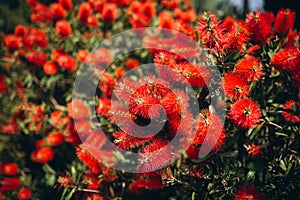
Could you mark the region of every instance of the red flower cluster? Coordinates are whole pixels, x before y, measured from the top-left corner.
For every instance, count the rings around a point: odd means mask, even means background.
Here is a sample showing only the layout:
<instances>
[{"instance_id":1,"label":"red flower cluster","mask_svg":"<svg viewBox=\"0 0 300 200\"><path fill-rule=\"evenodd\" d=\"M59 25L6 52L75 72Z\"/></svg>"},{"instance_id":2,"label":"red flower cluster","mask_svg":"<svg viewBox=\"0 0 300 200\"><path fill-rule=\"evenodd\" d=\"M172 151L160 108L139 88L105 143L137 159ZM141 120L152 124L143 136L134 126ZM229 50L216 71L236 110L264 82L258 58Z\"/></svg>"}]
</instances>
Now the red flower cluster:
<instances>
[{"instance_id":1,"label":"red flower cluster","mask_svg":"<svg viewBox=\"0 0 300 200\"><path fill-rule=\"evenodd\" d=\"M231 108L229 113L229 117L237 127L241 128L248 129L257 124L262 114L259 107L257 105L255 101L248 99L242 99L244 100L240 100L231 105Z\"/></svg>"}]
</instances>

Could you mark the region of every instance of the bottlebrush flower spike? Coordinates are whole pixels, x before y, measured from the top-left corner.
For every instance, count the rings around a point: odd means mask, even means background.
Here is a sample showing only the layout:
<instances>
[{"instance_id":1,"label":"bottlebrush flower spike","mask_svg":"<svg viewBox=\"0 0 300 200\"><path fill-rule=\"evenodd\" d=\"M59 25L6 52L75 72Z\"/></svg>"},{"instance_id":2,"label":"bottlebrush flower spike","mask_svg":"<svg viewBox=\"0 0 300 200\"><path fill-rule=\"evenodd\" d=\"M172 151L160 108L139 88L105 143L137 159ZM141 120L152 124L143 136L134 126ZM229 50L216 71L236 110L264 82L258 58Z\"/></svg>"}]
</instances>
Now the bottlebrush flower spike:
<instances>
[{"instance_id":1,"label":"bottlebrush flower spike","mask_svg":"<svg viewBox=\"0 0 300 200\"><path fill-rule=\"evenodd\" d=\"M206 110L201 111L198 116L196 120L197 124L197 132L195 138L193 138L193 142L192 143L196 146L202 145L206 137L207 137L210 144L208 144L208 148L213 146L213 150L218 150L224 142L225 138L225 131L224 131L222 122L216 114L211 114L208 109L204 109ZM216 141L217 141L216 144L212 144ZM222 133L219 135L220 131Z\"/></svg>"},{"instance_id":2,"label":"bottlebrush flower spike","mask_svg":"<svg viewBox=\"0 0 300 200\"><path fill-rule=\"evenodd\" d=\"M32 194L30 189L26 188L22 188L18 193L18 199L21 200L30 200Z\"/></svg>"},{"instance_id":3,"label":"bottlebrush flower spike","mask_svg":"<svg viewBox=\"0 0 300 200\"><path fill-rule=\"evenodd\" d=\"M141 163L139 167L138 166L139 170L144 171L154 171L161 168L167 164L172 158L173 157L171 149L171 147L167 147L168 143L168 141L166 140L162 140L158 139L153 141L142 149L141 153L147 153L141 155L140 158Z\"/></svg>"},{"instance_id":4,"label":"bottlebrush flower spike","mask_svg":"<svg viewBox=\"0 0 300 200\"><path fill-rule=\"evenodd\" d=\"M139 61L137 59L133 58L129 58L125 61L125 65L130 69L132 69L140 65Z\"/></svg>"},{"instance_id":5,"label":"bottlebrush flower spike","mask_svg":"<svg viewBox=\"0 0 300 200\"><path fill-rule=\"evenodd\" d=\"M228 114L232 122L238 127L244 129L248 129L252 127L258 123L260 118L262 115L260 108L258 106L255 101L248 99L244 99L238 101L231 105L231 108Z\"/></svg>"},{"instance_id":6,"label":"bottlebrush flower spike","mask_svg":"<svg viewBox=\"0 0 300 200\"><path fill-rule=\"evenodd\" d=\"M293 122L293 123L300 122L300 102L295 102L294 100L290 100L286 102L283 107L283 110L282 114L286 121Z\"/></svg>"},{"instance_id":7,"label":"bottlebrush flower spike","mask_svg":"<svg viewBox=\"0 0 300 200\"><path fill-rule=\"evenodd\" d=\"M86 23L89 16L90 17L92 14L92 9L89 3L83 2L85 3L80 4L78 11L78 17L79 21L84 22L82 23Z\"/></svg>"},{"instance_id":8,"label":"bottlebrush flower spike","mask_svg":"<svg viewBox=\"0 0 300 200\"><path fill-rule=\"evenodd\" d=\"M60 20L56 22L55 29L56 29L60 36L64 37L68 37L72 32L72 28L68 21L66 20Z\"/></svg>"},{"instance_id":9,"label":"bottlebrush flower spike","mask_svg":"<svg viewBox=\"0 0 300 200\"><path fill-rule=\"evenodd\" d=\"M18 167L16 163L5 163L3 166L3 174L11 176L17 175L18 171L19 171Z\"/></svg>"},{"instance_id":10,"label":"bottlebrush flower spike","mask_svg":"<svg viewBox=\"0 0 300 200\"><path fill-rule=\"evenodd\" d=\"M66 187L73 182L72 181L72 180L70 176L66 175L64 176L59 176L57 180L57 181L61 186Z\"/></svg>"},{"instance_id":11,"label":"bottlebrush flower spike","mask_svg":"<svg viewBox=\"0 0 300 200\"><path fill-rule=\"evenodd\" d=\"M255 43L261 44L265 44L267 41L272 35L272 29L270 21L267 18L261 11L257 10L257 11L250 12L246 17L246 23L249 29L250 34L251 36L251 40Z\"/></svg>"},{"instance_id":12,"label":"bottlebrush flower spike","mask_svg":"<svg viewBox=\"0 0 300 200\"><path fill-rule=\"evenodd\" d=\"M256 188L252 185L243 186L243 187L237 191L235 199L236 200L268 200L269 198L267 197Z\"/></svg>"},{"instance_id":13,"label":"bottlebrush flower spike","mask_svg":"<svg viewBox=\"0 0 300 200\"><path fill-rule=\"evenodd\" d=\"M36 51L32 51L28 52L25 56L28 62L37 66L43 66L47 61L47 57L44 53Z\"/></svg>"},{"instance_id":14,"label":"bottlebrush flower spike","mask_svg":"<svg viewBox=\"0 0 300 200\"><path fill-rule=\"evenodd\" d=\"M285 33L289 30L291 31L293 29L295 21L295 12L289 9L283 9L279 10L276 16L275 23L274 22L274 27L277 32L279 35L283 35Z\"/></svg>"},{"instance_id":15,"label":"bottlebrush flower spike","mask_svg":"<svg viewBox=\"0 0 300 200\"><path fill-rule=\"evenodd\" d=\"M299 70L300 62L300 49L298 48L286 48L276 53L271 60L271 62L277 69L282 70L295 71Z\"/></svg>"},{"instance_id":16,"label":"bottlebrush flower spike","mask_svg":"<svg viewBox=\"0 0 300 200\"><path fill-rule=\"evenodd\" d=\"M236 74L230 72L224 75L224 87L225 93L230 99L234 100L243 99L247 97L249 95L250 91L249 86L245 80Z\"/></svg>"},{"instance_id":17,"label":"bottlebrush flower spike","mask_svg":"<svg viewBox=\"0 0 300 200\"><path fill-rule=\"evenodd\" d=\"M136 148L149 142L153 139L153 137L141 138L137 138L133 137L127 133L123 131L117 131L113 133L114 139L115 137L114 143L120 148L124 150L129 150L135 148Z\"/></svg>"},{"instance_id":18,"label":"bottlebrush flower spike","mask_svg":"<svg viewBox=\"0 0 300 200\"><path fill-rule=\"evenodd\" d=\"M101 13L103 21L107 23L112 23L116 20L117 16L118 9L117 8L116 4L112 3L104 3L103 8Z\"/></svg>"},{"instance_id":19,"label":"bottlebrush flower spike","mask_svg":"<svg viewBox=\"0 0 300 200\"><path fill-rule=\"evenodd\" d=\"M159 27L169 29L174 29L175 25L175 21L170 13L166 11L162 12L161 12L158 17L159 21Z\"/></svg>"},{"instance_id":20,"label":"bottlebrush flower spike","mask_svg":"<svg viewBox=\"0 0 300 200\"><path fill-rule=\"evenodd\" d=\"M42 163L46 163L53 159L54 155L54 152L52 148L48 147L44 147L42 148L37 150L33 152L32 151L31 158L33 162Z\"/></svg>"},{"instance_id":21,"label":"bottlebrush flower spike","mask_svg":"<svg viewBox=\"0 0 300 200\"><path fill-rule=\"evenodd\" d=\"M249 82L251 82L259 80L264 74L262 63L256 58L252 56L250 56L240 60L236 65L236 69L235 70L236 74L237 74L242 77Z\"/></svg>"},{"instance_id":22,"label":"bottlebrush flower spike","mask_svg":"<svg viewBox=\"0 0 300 200\"><path fill-rule=\"evenodd\" d=\"M149 173L145 173L138 176L137 179L132 182L129 187L129 190L137 196L139 196L143 194L147 189L156 189L163 188L164 186L161 181L161 179L159 175L153 172L151 174L151 172Z\"/></svg>"},{"instance_id":23,"label":"bottlebrush flower spike","mask_svg":"<svg viewBox=\"0 0 300 200\"><path fill-rule=\"evenodd\" d=\"M7 35L5 39L5 44L8 49L13 50L19 49L21 47L21 43L19 38L17 36L10 34L11 35Z\"/></svg>"},{"instance_id":24,"label":"bottlebrush flower spike","mask_svg":"<svg viewBox=\"0 0 300 200\"><path fill-rule=\"evenodd\" d=\"M244 145L244 146L246 149L248 153L248 155L254 158L258 158L262 156L263 154L263 152L260 147L254 144L250 144L252 145Z\"/></svg>"},{"instance_id":25,"label":"bottlebrush flower spike","mask_svg":"<svg viewBox=\"0 0 300 200\"><path fill-rule=\"evenodd\" d=\"M67 54L64 54L60 55L57 59L58 65L68 71L74 72L77 68L77 64L74 58L71 56Z\"/></svg>"},{"instance_id":26,"label":"bottlebrush flower spike","mask_svg":"<svg viewBox=\"0 0 300 200\"><path fill-rule=\"evenodd\" d=\"M209 12L205 12L204 14L200 15L199 21L196 27L196 29L198 33L199 40L200 40L202 44L208 48L213 49L217 51L223 51L223 44L225 39L223 36L223 30L220 25L220 22L217 15Z\"/></svg>"},{"instance_id":27,"label":"bottlebrush flower spike","mask_svg":"<svg viewBox=\"0 0 300 200\"><path fill-rule=\"evenodd\" d=\"M84 119L88 117L89 115L89 110L87 106L86 106L84 102L79 99L73 99L68 105L69 116L74 118L75 119Z\"/></svg>"},{"instance_id":28,"label":"bottlebrush flower spike","mask_svg":"<svg viewBox=\"0 0 300 200\"><path fill-rule=\"evenodd\" d=\"M69 11L71 11L73 7L73 5L72 0L58 0L58 4L59 2L63 7L65 9Z\"/></svg>"},{"instance_id":29,"label":"bottlebrush flower spike","mask_svg":"<svg viewBox=\"0 0 300 200\"><path fill-rule=\"evenodd\" d=\"M100 172L100 167L98 162L96 158L95 158L86 150L82 148L77 148L76 150L76 154L79 159L89 168L90 168L91 172L97 174Z\"/></svg>"},{"instance_id":30,"label":"bottlebrush flower spike","mask_svg":"<svg viewBox=\"0 0 300 200\"><path fill-rule=\"evenodd\" d=\"M52 3L50 6L50 12L53 18L56 19L61 19L65 18L66 14L66 12L64 8L61 4L57 3Z\"/></svg>"},{"instance_id":31,"label":"bottlebrush flower spike","mask_svg":"<svg viewBox=\"0 0 300 200\"><path fill-rule=\"evenodd\" d=\"M1 186L0 191L9 191L16 190L21 186L21 182L19 178L15 177L6 177L2 179L0 183L1 183Z\"/></svg>"},{"instance_id":32,"label":"bottlebrush flower spike","mask_svg":"<svg viewBox=\"0 0 300 200\"><path fill-rule=\"evenodd\" d=\"M52 75L57 73L58 71L58 67L55 62L49 61L50 62L46 62L43 66L43 69L45 73L45 74Z\"/></svg>"}]
</instances>

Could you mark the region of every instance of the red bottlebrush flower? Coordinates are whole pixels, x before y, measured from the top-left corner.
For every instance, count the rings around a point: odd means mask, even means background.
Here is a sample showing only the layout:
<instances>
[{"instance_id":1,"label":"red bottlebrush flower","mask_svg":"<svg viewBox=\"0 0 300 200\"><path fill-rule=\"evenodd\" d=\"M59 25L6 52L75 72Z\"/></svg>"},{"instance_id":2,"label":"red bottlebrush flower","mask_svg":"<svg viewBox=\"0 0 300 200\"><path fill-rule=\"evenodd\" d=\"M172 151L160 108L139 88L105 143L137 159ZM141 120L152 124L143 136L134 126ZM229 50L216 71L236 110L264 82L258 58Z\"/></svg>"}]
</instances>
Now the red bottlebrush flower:
<instances>
[{"instance_id":1,"label":"red bottlebrush flower","mask_svg":"<svg viewBox=\"0 0 300 200\"><path fill-rule=\"evenodd\" d=\"M87 62L93 62L91 63L102 65L100 66L106 67L106 65L110 64L113 60L112 54L110 53L109 49L105 48L99 48L94 52L92 53L94 54L90 54L88 58L93 60Z\"/></svg>"},{"instance_id":2,"label":"red bottlebrush flower","mask_svg":"<svg viewBox=\"0 0 300 200\"><path fill-rule=\"evenodd\" d=\"M36 150L38 151L32 152L31 157L32 161L39 163L46 163L50 161L54 156L54 152L52 148L48 147L43 147L43 148Z\"/></svg>"},{"instance_id":3,"label":"red bottlebrush flower","mask_svg":"<svg viewBox=\"0 0 300 200\"><path fill-rule=\"evenodd\" d=\"M66 54L63 50L57 49L56 49L52 51L51 54L51 59L56 62L58 62L58 58L63 55L67 55Z\"/></svg>"},{"instance_id":4,"label":"red bottlebrush flower","mask_svg":"<svg viewBox=\"0 0 300 200\"><path fill-rule=\"evenodd\" d=\"M295 12L289 9L282 9L278 11L275 21L274 26L275 29L279 35L282 35L287 32L286 31L290 30L291 31L293 29L295 21Z\"/></svg>"},{"instance_id":5,"label":"red bottlebrush flower","mask_svg":"<svg viewBox=\"0 0 300 200\"><path fill-rule=\"evenodd\" d=\"M43 30L34 28L33 27L29 27L27 33L27 37L24 38L28 38L31 42L32 40L32 42L31 46L35 45L36 46L44 48L46 48L48 43L46 34ZM30 44L27 45L30 47Z\"/></svg>"},{"instance_id":6,"label":"red bottlebrush flower","mask_svg":"<svg viewBox=\"0 0 300 200\"><path fill-rule=\"evenodd\" d=\"M46 141L46 145L47 144L50 146L57 146L63 143L64 141L64 135L60 132L54 132L56 133L51 133L47 135L45 141Z\"/></svg>"},{"instance_id":7,"label":"red bottlebrush flower","mask_svg":"<svg viewBox=\"0 0 300 200\"><path fill-rule=\"evenodd\" d=\"M89 109L85 104L84 102L78 99L73 99L72 102L68 103L67 108L68 106L69 116L77 120L87 118L89 115Z\"/></svg>"},{"instance_id":8,"label":"red bottlebrush flower","mask_svg":"<svg viewBox=\"0 0 300 200\"><path fill-rule=\"evenodd\" d=\"M32 51L28 52L25 56L28 62L37 66L43 66L47 61L47 57L44 53L35 51Z\"/></svg>"},{"instance_id":9,"label":"red bottlebrush flower","mask_svg":"<svg viewBox=\"0 0 300 200\"><path fill-rule=\"evenodd\" d=\"M150 118L149 114L149 110L151 107L160 103L158 98L148 93L147 89L147 85L144 85L136 90L132 95L129 100L129 109L130 113L137 115L139 115L145 118ZM152 110L154 115L154 116L158 116L159 113L155 113L159 111L157 110Z\"/></svg>"},{"instance_id":10,"label":"red bottlebrush flower","mask_svg":"<svg viewBox=\"0 0 300 200\"><path fill-rule=\"evenodd\" d=\"M59 2L63 7L65 9L71 11L73 7L73 5L72 0L58 0L58 4Z\"/></svg>"},{"instance_id":11,"label":"red bottlebrush flower","mask_svg":"<svg viewBox=\"0 0 300 200\"><path fill-rule=\"evenodd\" d=\"M90 121L83 119L76 122L76 131L77 131L79 136L82 137L84 137L89 134L92 128L91 125Z\"/></svg>"},{"instance_id":12,"label":"red bottlebrush flower","mask_svg":"<svg viewBox=\"0 0 300 200\"><path fill-rule=\"evenodd\" d=\"M141 13L148 18L151 19L155 16L156 12L156 10L154 6L153 6L151 2L146 2L142 4L141 7Z\"/></svg>"},{"instance_id":13,"label":"red bottlebrush flower","mask_svg":"<svg viewBox=\"0 0 300 200\"><path fill-rule=\"evenodd\" d=\"M31 19L34 22L48 21L49 22L53 20L53 18L52 14L50 10L46 5L41 3L37 3L34 7L31 7L32 12Z\"/></svg>"},{"instance_id":14,"label":"red bottlebrush flower","mask_svg":"<svg viewBox=\"0 0 300 200\"><path fill-rule=\"evenodd\" d=\"M196 146L192 144L193 145L190 145L186 151L186 153L190 159L199 159L199 155L200 147L196 147Z\"/></svg>"},{"instance_id":15,"label":"red bottlebrush flower","mask_svg":"<svg viewBox=\"0 0 300 200\"><path fill-rule=\"evenodd\" d=\"M249 82L251 82L259 80L264 74L262 63L257 58L250 56L240 60L236 65L236 71L235 69L236 74L242 77Z\"/></svg>"},{"instance_id":16,"label":"red bottlebrush flower","mask_svg":"<svg viewBox=\"0 0 300 200\"><path fill-rule=\"evenodd\" d=\"M96 130L95 130L91 132L84 142L86 142L84 143L90 146L93 146L99 149L101 149L104 144L106 143L107 139L107 137L100 132Z\"/></svg>"},{"instance_id":17,"label":"red bottlebrush flower","mask_svg":"<svg viewBox=\"0 0 300 200\"><path fill-rule=\"evenodd\" d=\"M86 173L84 177L86 180L87 184L87 188L89 189L93 189L95 190L99 188L104 184L100 182L99 181L98 176L92 173L87 173L87 175Z\"/></svg>"},{"instance_id":18,"label":"red bottlebrush flower","mask_svg":"<svg viewBox=\"0 0 300 200\"><path fill-rule=\"evenodd\" d=\"M93 157L90 153L83 149L77 148L76 153L77 157L90 169L92 173L98 174L100 171L100 167L98 162L96 158Z\"/></svg>"},{"instance_id":19,"label":"red bottlebrush flower","mask_svg":"<svg viewBox=\"0 0 300 200\"><path fill-rule=\"evenodd\" d=\"M169 29L175 29L175 22L172 16L169 12L165 11L162 12L161 11L158 17L160 26L159 24L159 27Z\"/></svg>"},{"instance_id":20,"label":"red bottlebrush flower","mask_svg":"<svg viewBox=\"0 0 300 200\"><path fill-rule=\"evenodd\" d=\"M288 39L286 44L286 48L297 47L299 48L300 47L299 44L299 39L300 39L299 35L296 31L292 30L291 29L288 33L287 38Z\"/></svg>"},{"instance_id":21,"label":"red bottlebrush flower","mask_svg":"<svg viewBox=\"0 0 300 200\"><path fill-rule=\"evenodd\" d=\"M67 54L62 54L64 55L60 55L57 59L58 65L63 68L67 70L72 72L76 70L77 68L77 64L74 58L71 56Z\"/></svg>"},{"instance_id":22,"label":"red bottlebrush flower","mask_svg":"<svg viewBox=\"0 0 300 200\"><path fill-rule=\"evenodd\" d=\"M181 112L183 112L187 110L189 106L189 100L185 92L181 91L173 91L168 94L161 100L161 104L165 110L168 116L175 115L175 116L179 116Z\"/></svg>"},{"instance_id":23,"label":"red bottlebrush flower","mask_svg":"<svg viewBox=\"0 0 300 200\"><path fill-rule=\"evenodd\" d=\"M93 8L99 13L101 14L103 8L104 2L105 1L99 0L93 0L91 3Z\"/></svg>"},{"instance_id":24,"label":"red bottlebrush flower","mask_svg":"<svg viewBox=\"0 0 300 200\"><path fill-rule=\"evenodd\" d=\"M105 3L103 6L103 8L101 13L103 21L107 23L111 23L114 22L117 17L117 14L118 10L116 4L112 3Z\"/></svg>"},{"instance_id":25,"label":"red bottlebrush flower","mask_svg":"<svg viewBox=\"0 0 300 200\"><path fill-rule=\"evenodd\" d=\"M171 10L176 9L174 8L178 7L180 2L177 0L162 0L161 3L161 5Z\"/></svg>"},{"instance_id":26,"label":"red bottlebrush flower","mask_svg":"<svg viewBox=\"0 0 300 200\"><path fill-rule=\"evenodd\" d=\"M84 62L84 61L89 54L89 51L85 50L79 50L77 53L77 58L80 62Z\"/></svg>"},{"instance_id":27,"label":"red bottlebrush flower","mask_svg":"<svg viewBox=\"0 0 300 200\"><path fill-rule=\"evenodd\" d=\"M195 33L193 28L187 24L186 23L178 22L180 23L176 23L176 30L188 36L194 40L195 40Z\"/></svg>"},{"instance_id":28,"label":"red bottlebrush flower","mask_svg":"<svg viewBox=\"0 0 300 200\"><path fill-rule=\"evenodd\" d=\"M114 73L116 78L119 79L124 75L122 74L124 74L128 71L123 67L118 67L120 68L116 69Z\"/></svg>"},{"instance_id":29,"label":"red bottlebrush flower","mask_svg":"<svg viewBox=\"0 0 300 200\"><path fill-rule=\"evenodd\" d=\"M300 122L300 102L296 102L292 100L288 100L283 106L284 112L283 110L282 114L286 121L292 122L295 123Z\"/></svg>"},{"instance_id":30,"label":"red bottlebrush flower","mask_svg":"<svg viewBox=\"0 0 300 200\"><path fill-rule=\"evenodd\" d=\"M259 122L259 120L262 115L260 108L258 106L255 101L248 99L242 99L244 100L240 100L231 105L231 108L228 115L229 115L229 117L236 126L243 129L249 129Z\"/></svg>"},{"instance_id":31,"label":"red bottlebrush flower","mask_svg":"<svg viewBox=\"0 0 300 200\"><path fill-rule=\"evenodd\" d=\"M17 25L15 28L15 35L19 37L25 36L26 32L27 32L27 28L23 25Z\"/></svg>"},{"instance_id":32,"label":"red bottlebrush flower","mask_svg":"<svg viewBox=\"0 0 300 200\"><path fill-rule=\"evenodd\" d=\"M86 25L90 27L94 27L98 25L98 20L96 16L89 16L86 22Z\"/></svg>"},{"instance_id":33,"label":"red bottlebrush flower","mask_svg":"<svg viewBox=\"0 0 300 200\"><path fill-rule=\"evenodd\" d=\"M224 75L224 89L226 94L230 99L235 100L246 98L250 92L249 86L246 81L235 74L231 72L228 73Z\"/></svg>"},{"instance_id":34,"label":"red bottlebrush flower","mask_svg":"<svg viewBox=\"0 0 300 200\"><path fill-rule=\"evenodd\" d=\"M113 89L115 84L115 80L111 75L107 73L103 73L101 78L100 80L99 87L102 93L102 96L105 98L110 98L112 94Z\"/></svg>"},{"instance_id":35,"label":"red bottlebrush flower","mask_svg":"<svg viewBox=\"0 0 300 200\"><path fill-rule=\"evenodd\" d=\"M258 158L262 156L263 154L263 152L260 147L254 144L250 144L252 145L245 145L245 147L248 153L248 155L254 158Z\"/></svg>"},{"instance_id":36,"label":"red bottlebrush flower","mask_svg":"<svg viewBox=\"0 0 300 200\"><path fill-rule=\"evenodd\" d=\"M195 146L202 145L205 139L206 138L207 138L208 144L206 144L207 147L202 146L201 148L210 148L214 150L218 150L224 142L225 138L225 131L224 131L222 122L219 117L215 114L211 114L208 110L202 110L198 116L197 121L198 125L197 129L197 133L194 139L193 138L193 143Z\"/></svg>"},{"instance_id":37,"label":"red bottlebrush flower","mask_svg":"<svg viewBox=\"0 0 300 200\"><path fill-rule=\"evenodd\" d=\"M221 26L220 27L220 22L217 15L212 13L206 12L204 14L200 15L199 21L196 27L198 34L199 39L204 46L211 49L222 52L223 51L224 41L227 41L224 37L223 30Z\"/></svg>"},{"instance_id":38,"label":"red bottlebrush flower","mask_svg":"<svg viewBox=\"0 0 300 200\"><path fill-rule=\"evenodd\" d=\"M246 43L249 42L250 38L250 34L248 28L244 22L237 22L232 25L231 30L224 34L225 37L223 42L222 40L221 43L223 43L225 49L230 52L231 51L237 51L242 52L246 50Z\"/></svg>"},{"instance_id":39,"label":"red bottlebrush flower","mask_svg":"<svg viewBox=\"0 0 300 200\"><path fill-rule=\"evenodd\" d=\"M183 63L176 64L173 69L175 72L179 72L180 73L188 80L189 84L193 87L205 87L206 85L206 80L210 80L209 79L211 75L208 70L206 70L204 66L198 65L194 65L190 63L186 62L181 62Z\"/></svg>"},{"instance_id":40,"label":"red bottlebrush flower","mask_svg":"<svg viewBox=\"0 0 300 200\"><path fill-rule=\"evenodd\" d=\"M99 98L99 102L97 107L96 108L97 115L98 113L100 116L104 116L109 117L112 115L109 112L111 108L111 101L112 100L108 99Z\"/></svg>"},{"instance_id":41,"label":"red bottlebrush flower","mask_svg":"<svg viewBox=\"0 0 300 200\"><path fill-rule=\"evenodd\" d=\"M43 66L43 71L44 69L45 74L52 75L57 73L58 69L58 67L55 62L49 61L50 62L46 62Z\"/></svg>"},{"instance_id":42,"label":"red bottlebrush flower","mask_svg":"<svg viewBox=\"0 0 300 200\"><path fill-rule=\"evenodd\" d=\"M78 12L78 17L80 21L85 23L87 21L88 17L90 17L92 14L92 9L89 3L83 2L85 3L80 4Z\"/></svg>"},{"instance_id":43,"label":"red bottlebrush flower","mask_svg":"<svg viewBox=\"0 0 300 200\"><path fill-rule=\"evenodd\" d=\"M260 48L261 49L260 45L256 45L249 47L249 49L247 51L248 54L253 56L254 54L255 56L256 50L257 52Z\"/></svg>"},{"instance_id":44,"label":"red bottlebrush flower","mask_svg":"<svg viewBox=\"0 0 300 200\"><path fill-rule=\"evenodd\" d=\"M132 69L140 65L139 61L136 59L132 58L128 58L125 62L125 65L130 69Z\"/></svg>"},{"instance_id":45,"label":"red bottlebrush flower","mask_svg":"<svg viewBox=\"0 0 300 200\"><path fill-rule=\"evenodd\" d=\"M148 171L148 172L157 170L165 166L171 161L174 156L172 154L171 148L167 146L168 142L169 141L163 140L153 140L150 144L144 147L141 152L140 160L141 162L138 168L143 171Z\"/></svg>"},{"instance_id":46,"label":"red bottlebrush flower","mask_svg":"<svg viewBox=\"0 0 300 200\"><path fill-rule=\"evenodd\" d=\"M13 176L17 174L18 172L18 167L16 163L5 163L3 167L3 173L6 175Z\"/></svg>"},{"instance_id":47,"label":"red bottlebrush flower","mask_svg":"<svg viewBox=\"0 0 300 200\"><path fill-rule=\"evenodd\" d=\"M54 19L61 19L65 18L66 14L66 12L64 8L61 4L57 3L52 3L50 6L50 10L51 14Z\"/></svg>"},{"instance_id":48,"label":"red bottlebrush flower","mask_svg":"<svg viewBox=\"0 0 300 200\"><path fill-rule=\"evenodd\" d=\"M6 45L8 49L13 50L19 49L21 47L21 43L19 39L19 38L14 35L11 34L11 35L6 36L5 41L5 45Z\"/></svg>"},{"instance_id":49,"label":"red bottlebrush flower","mask_svg":"<svg viewBox=\"0 0 300 200\"><path fill-rule=\"evenodd\" d=\"M160 175L155 173L145 173L138 176L137 179L132 182L129 187L129 190L137 196L139 196L143 194L147 189L159 189L164 187L164 185L162 184Z\"/></svg>"},{"instance_id":50,"label":"red bottlebrush flower","mask_svg":"<svg viewBox=\"0 0 300 200\"><path fill-rule=\"evenodd\" d=\"M5 75L4 74L0 74L0 93L5 93L7 89L7 85L5 81Z\"/></svg>"},{"instance_id":51,"label":"red bottlebrush flower","mask_svg":"<svg viewBox=\"0 0 300 200\"><path fill-rule=\"evenodd\" d=\"M57 180L57 181L61 186L66 187L72 183L72 181L71 177L67 176L59 176Z\"/></svg>"},{"instance_id":52,"label":"red bottlebrush flower","mask_svg":"<svg viewBox=\"0 0 300 200\"><path fill-rule=\"evenodd\" d=\"M259 11L255 11L248 14L247 13L246 22L247 26L248 26L251 37L251 40L256 43L262 44L266 43L268 39L272 36L272 29L270 21L267 18L264 14Z\"/></svg>"},{"instance_id":53,"label":"red bottlebrush flower","mask_svg":"<svg viewBox=\"0 0 300 200\"><path fill-rule=\"evenodd\" d=\"M56 22L55 28L57 32L58 32L60 36L64 37L68 37L72 32L72 28L68 21L66 20L60 20Z\"/></svg>"},{"instance_id":54,"label":"red bottlebrush flower","mask_svg":"<svg viewBox=\"0 0 300 200\"><path fill-rule=\"evenodd\" d=\"M0 131L3 133L10 134L18 134L19 132L19 127L17 121L17 116L15 116L17 115L13 116L9 122L2 123L0 127Z\"/></svg>"},{"instance_id":55,"label":"red bottlebrush flower","mask_svg":"<svg viewBox=\"0 0 300 200\"><path fill-rule=\"evenodd\" d=\"M36 5L39 1L40 0L28 0L26 1L28 5L32 7Z\"/></svg>"},{"instance_id":56,"label":"red bottlebrush flower","mask_svg":"<svg viewBox=\"0 0 300 200\"><path fill-rule=\"evenodd\" d=\"M140 146L150 141L152 137L144 138L137 138L133 137L127 133L123 131L117 131L113 133L114 139L115 137L114 143L120 148L124 150L129 150Z\"/></svg>"},{"instance_id":57,"label":"red bottlebrush flower","mask_svg":"<svg viewBox=\"0 0 300 200\"><path fill-rule=\"evenodd\" d=\"M36 148L39 149L45 146L45 141L42 139L38 140L35 142L35 144Z\"/></svg>"},{"instance_id":58,"label":"red bottlebrush flower","mask_svg":"<svg viewBox=\"0 0 300 200\"><path fill-rule=\"evenodd\" d=\"M252 200L268 200L269 198L267 197L252 185L247 185L238 190L235 197L235 200L249 200L247 199Z\"/></svg>"},{"instance_id":59,"label":"red bottlebrush flower","mask_svg":"<svg viewBox=\"0 0 300 200\"><path fill-rule=\"evenodd\" d=\"M3 191L9 191L16 190L20 187L21 183L20 179L16 177L11 177L13 178L7 177L5 179L4 177L1 181L1 185L2 187L0 189Z\"/></svg>"},{"instance_id":60,"label":"red bottlebrush flower","mask_svg":"<svg viewBox=\"0 0 300 200\"><path fill-rule=\"evenodd\" d=\"M284 49L276 53L273 57L271 61L271 62L277 69L282 70L294 71L299 70L300 62L300 52L299 48L287 48L289 49Z\"/></svg>"},{"instance_id":61,"label":"red bottlebrush flower","mask_svg":"<svg viewBox=\"0 0 300 200\"><path fill-rule=\"evenodd\" d=\"M180 13L179 14L178 19L183 22L185 23L189 23L194 21L196 18L196 14L194 10L188 10L184 11Z\"/></svg>"},{"instance_id":62,"label":"red bottlebrush flower","mask_svg":"<svg viewBox=\"0 0 300 200\"><path fill-rule=\"evenodd\" d=\"M31 190L27 188L23 188L18 192L18 196L17 194L19 200L29 200L31 197Z\"/></svg>"}]
</instances>

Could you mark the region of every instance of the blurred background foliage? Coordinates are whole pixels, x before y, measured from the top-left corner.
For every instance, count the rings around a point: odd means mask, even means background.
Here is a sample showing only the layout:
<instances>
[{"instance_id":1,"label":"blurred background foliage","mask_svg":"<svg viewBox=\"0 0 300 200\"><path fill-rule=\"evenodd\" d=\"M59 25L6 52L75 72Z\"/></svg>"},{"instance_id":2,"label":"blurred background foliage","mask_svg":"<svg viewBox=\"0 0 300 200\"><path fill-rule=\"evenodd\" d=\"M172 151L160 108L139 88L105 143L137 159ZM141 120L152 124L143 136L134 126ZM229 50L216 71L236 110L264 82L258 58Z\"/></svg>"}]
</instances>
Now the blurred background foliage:
<instances>
[{"instance_id":1,"label":"blurred background foliage","mask_svg":"<svg viewBox=\"0 0 300 200\"><path fill-rule=\"evenodd\" d=\"M299 22L300 20L300 0L286 0L282 1L266 0L192 0L196 11L199 13L205 11L210 11L217 12L221 16L229 15L234 16L240 18L244 18L247 12L257 8L261 8L267 11L271 11L275 13L281 8L289 8L295 11L297 16L296 21L295 27L299 30L300 26ZM11 33L14 31L14 27L18 24L28 24L30 21L30 15L29 8L26 4L26 0L0 0L0 32L5 33ZM48 5L53 2L56 2L56 0L41 0L39 1ZM73 0L74 3L84 1L82 0Z\"/></svg>"}]
</instances>

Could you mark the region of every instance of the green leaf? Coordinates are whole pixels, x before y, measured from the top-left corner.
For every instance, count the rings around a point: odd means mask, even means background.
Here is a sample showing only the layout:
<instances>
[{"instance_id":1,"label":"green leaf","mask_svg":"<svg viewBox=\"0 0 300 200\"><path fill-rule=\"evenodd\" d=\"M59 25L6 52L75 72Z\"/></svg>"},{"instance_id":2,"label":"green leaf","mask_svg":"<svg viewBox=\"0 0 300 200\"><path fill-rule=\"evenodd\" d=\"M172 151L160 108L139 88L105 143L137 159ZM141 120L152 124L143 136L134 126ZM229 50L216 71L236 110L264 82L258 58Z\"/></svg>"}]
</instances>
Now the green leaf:
<instances>
[{"instance_id":1,"label":"green leaf","mask_svg":"<svg viewBox=\"0 0 300 200\"><path fill-rule=\"evenodd\" d=\"M76 189L74 188L65 188L62 195L61 200L70 200L75 192L76 192Z\"/></svg>"}]
</instances>

